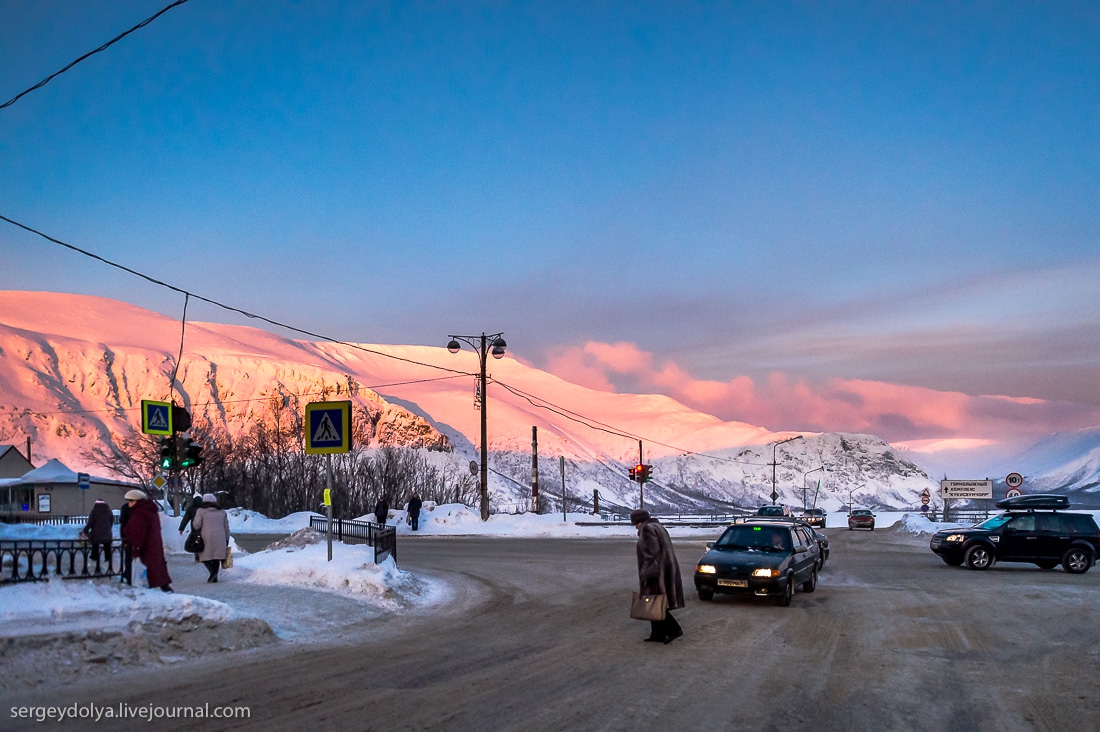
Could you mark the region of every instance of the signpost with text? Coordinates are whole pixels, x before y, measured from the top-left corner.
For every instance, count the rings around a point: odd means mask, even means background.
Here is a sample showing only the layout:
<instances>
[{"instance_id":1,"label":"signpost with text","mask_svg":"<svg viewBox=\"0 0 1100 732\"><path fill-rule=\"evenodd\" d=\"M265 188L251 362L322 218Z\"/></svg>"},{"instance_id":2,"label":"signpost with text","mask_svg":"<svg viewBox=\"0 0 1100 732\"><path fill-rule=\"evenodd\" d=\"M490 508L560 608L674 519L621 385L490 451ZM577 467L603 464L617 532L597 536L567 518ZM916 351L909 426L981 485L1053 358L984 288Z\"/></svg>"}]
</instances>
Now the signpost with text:
<instances>
[{"instance_id":1,"label":"signpost with text","mask_svg":"<svg viewBox=\"0 0 1100 732\"><path fill-rule=\"evenodd\" d=\"M991 499L993 495L993 481L988 479L982 480L945 480L940 481L940 488L941 496L946 499Z\"/></svg>"}]
</instances>

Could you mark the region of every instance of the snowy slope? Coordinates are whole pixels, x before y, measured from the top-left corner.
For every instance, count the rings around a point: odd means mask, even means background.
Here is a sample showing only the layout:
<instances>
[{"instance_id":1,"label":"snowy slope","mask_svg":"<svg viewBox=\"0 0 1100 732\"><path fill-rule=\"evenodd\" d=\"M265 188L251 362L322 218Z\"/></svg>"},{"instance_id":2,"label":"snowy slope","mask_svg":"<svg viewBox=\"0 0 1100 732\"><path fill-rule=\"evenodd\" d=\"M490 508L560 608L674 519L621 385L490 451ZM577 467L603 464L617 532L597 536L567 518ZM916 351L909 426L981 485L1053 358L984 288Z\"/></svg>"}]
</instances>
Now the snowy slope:
<instances>
[{"instance_id":1,"label":"snowy slope","mask_svg":"<svg viewBox=\"0 0 1100 732\"><path fill-rule=\"evenodd\" d=\"M509 357L491 362L488 410L492 469L491 482L495 504L503 508L529 500L531 427L539 427L540 472L544 495L560 496L559 455L566 458L566 487L571 499L590 501L596 489L604 502L629 507L638 503L638 487L626 478L626 468L638 460L638 440L612 431L642 436L645 462L654 464L654 483L646 485L646 503L684 508L766 503L772 488L772 442L794 436L700 413L664 396L603 392L575 385ZM438 347L375 345L361 347L294 340L254 328L189 322L177 381L188 407L233 432L268 416L288 398L292 410L311 400L348 398L379 419L372 441L415 446L449 444L464 460L476 457L480 415L473 405L477 356L467 350L454 355ZM0 292L0 443L24 444L26 434L33 438L36 464L55 456L73 468L87 467L87 448L138 430L140 399L166 399L179 345L179 321L120 302L87 296L26 292ZM804 485L810 504L819 479L823 486L817 504L833 510L848 502L877 507L914 505L921 490L933 484L921 470L873 435L812 434L777 449L776 487L783 503L802 505ZM504 385L553 403L554 409L541 408ZM438 380L454 374L401 359L417 361L469 374ZM577 415L615 428L607 432L582 423Z\"/></svg>"}]
</instances>

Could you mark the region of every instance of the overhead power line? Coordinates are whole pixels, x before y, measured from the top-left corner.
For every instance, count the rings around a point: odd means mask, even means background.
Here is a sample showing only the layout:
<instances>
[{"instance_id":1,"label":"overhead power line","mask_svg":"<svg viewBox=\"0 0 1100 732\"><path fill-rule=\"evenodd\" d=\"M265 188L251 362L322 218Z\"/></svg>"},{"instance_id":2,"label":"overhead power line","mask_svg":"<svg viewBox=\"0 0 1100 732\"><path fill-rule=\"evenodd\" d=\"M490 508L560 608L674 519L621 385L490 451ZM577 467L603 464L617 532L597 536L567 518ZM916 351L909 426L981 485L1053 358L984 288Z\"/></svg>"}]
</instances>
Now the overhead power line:
<instances>
[{"instance_id":1,"label":"overhead power line","mask_svg":"<svg viewBox=\"0 0 1100 732\"><path fill-rule=\"evenodd\" d=\"M72 68L82 61L106 49L126 36L147 25L157 18L173 8L188 2L188 0L177 0L152 16L95 49L79 57L58 71L54 73L0 105L0 109L10 106L24 96L44 86L53 79Z\"/></svg>"},{"instance_id":2,"label":"overhead power line","mask_svg":"<svg viewBox=\"0 0 1100 732\"><path fill-rule=\"evenodd\" d=\"M145 280L153 284L241 315L315 339L349 347L364 352L415 365L422 366L464 376L477 376L477 374L426 363L368 348L361 345L344 341L325 335L312 332L228 305L173 285L65 242L0 214L0 219L8 223L56 244Z\"/></svg>"}]
</instances>

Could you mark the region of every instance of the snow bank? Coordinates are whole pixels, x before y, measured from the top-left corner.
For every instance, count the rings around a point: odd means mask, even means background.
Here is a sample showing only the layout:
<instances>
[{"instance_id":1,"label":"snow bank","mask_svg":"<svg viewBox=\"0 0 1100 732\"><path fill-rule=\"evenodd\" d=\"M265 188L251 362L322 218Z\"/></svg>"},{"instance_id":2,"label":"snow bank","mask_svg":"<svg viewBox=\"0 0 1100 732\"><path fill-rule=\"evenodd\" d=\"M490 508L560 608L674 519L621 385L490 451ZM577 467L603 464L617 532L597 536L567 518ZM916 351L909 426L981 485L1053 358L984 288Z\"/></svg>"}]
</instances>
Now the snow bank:
<instances>
[{"instance_id":1,"label":"snow bank","mask_svg":"<svg viewBox=\"0 0 1100 732\"><path fill-rule=\"evenodd\" d=\"M0 624L5 636L11 636L124 627L133 621L176 620L196 615L208 620L223 621L234 617L233 609L223 603L189 595L132 587L116 581L90 580L54 580L47 582L20 583L3 587L0 591ZM135 564L135 571L139 570L141 564Z\"/></svg>"},{"instance_id":2,"label":"snow bank","mask_svg":"<svg viewBox=\"0 0 1100 732\"><path fill-rule=\"evenodd\" d=\"M904 532L914 535L932 534L942 529L969 528L972 524L963 524L951 522L933 522L929 520L923 515L919 513L907 513L902 516L898 530Z\"/></svg>"},{"instance_id":3,"label":"snow bank","mask_svg":"<svg viewBox=\"0 0 1100 732\"><path fill-rule=\"evenodd\" d=\"M309 526L310 517L322 515L308 511L304 511L291 514L281 519L271 519L257 512L239 508L227 509L231 533L250 534L258 533L263 534L289 534Z\"/></svg>"},{"instance_id":4,"label":"snow bank","mask_svg":"<svg viewBox=\"0 0 1100 732\"><path fill-rule=\"evenodd\" d=\"M266 550L234 560L233 580L264 585L287 586L333 592L392 611L404 606L435 604L445 599L444 585L417 577L408 572L398 569L392 557L388 557L379 564L374 564L374 548L364 545L348 545L334 541L332 562L327 559L327 543L321 542L300 546Z\"/></svg>"}]
</instances>

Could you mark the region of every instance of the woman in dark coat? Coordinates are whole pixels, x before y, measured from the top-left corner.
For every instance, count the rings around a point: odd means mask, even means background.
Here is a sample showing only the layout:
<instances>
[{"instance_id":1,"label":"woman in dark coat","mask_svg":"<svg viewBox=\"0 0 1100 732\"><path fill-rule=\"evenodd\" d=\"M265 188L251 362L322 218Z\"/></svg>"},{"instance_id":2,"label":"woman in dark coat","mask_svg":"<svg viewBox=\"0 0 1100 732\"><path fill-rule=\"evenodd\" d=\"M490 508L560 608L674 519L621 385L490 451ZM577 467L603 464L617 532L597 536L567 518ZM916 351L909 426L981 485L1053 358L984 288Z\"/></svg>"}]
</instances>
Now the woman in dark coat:
<instances>
[{"instance_id":1,"label":"woman in dark coat","mask_svg":"<svg viewBox=\"0 0 1100 732\"><path fill-rule=\"evenodd\" d=\"M97 572L99 572L101 550L105 552L108 564L110 564L111 556L111 543L113 539L113 532L114 516L107 503L101 499L97 499L89 515L88 520L81 533L86 536L91 543L91 560L97 563Z\"/></svg>"},{"instance_id":2,"label":"woman in dark coat","mask_svg":"<svg viewBox=\"0 0 1100 732\"><path fill-rule=\"evenodd\" d=\"M183 517L179 526L179 532L182 537L189 524L194 520L197 510L203 506L203 497L199 494L195 494ZM196 562L200 561L200 554L195 552L194 557Z\"/></svg>"},{"instance_id":3,"label":"woman in dark coat","mask_svg":"<svg viewBox=\"0 0 1100 732\"><path fill-rule=\"evenodd\" d=\"M124 537L130 541L133 554L139 558L146 568L149 588L158 588L165 592L173 592L164 554L159 513L156 506L142 491L130 490L124 497L131 509L130 517L123 531Z\"/></svg>"},{"instance_id":4,"label":"woman in dark coat","mask_svg":"<svg viewBox=\"0 0 1100 732\"><path fill-rule=\"evenodd\" d=\"M388 515L389 508L385 498L380 498L376 504L374 512L376 519L376 523L380 525L384 525Z\"/></svg>"},{"instance_id":5,"label":"woman in dark coat","mask_svg":"<svg viewBox=\"0 0 1100 732\"><path fill-rule=\"evenodd\" d=\"M669 611L685 606L680 569L670 538L665 528L644 509L631 512L631 521L638 531L638 540L636 548L639 580L639 593L646 595L662 594L666 596ZM683 635L682 628L668 611L664 621L651 621L651 634L646 641L669 643Z\"/></svg>"}]
</instances>

